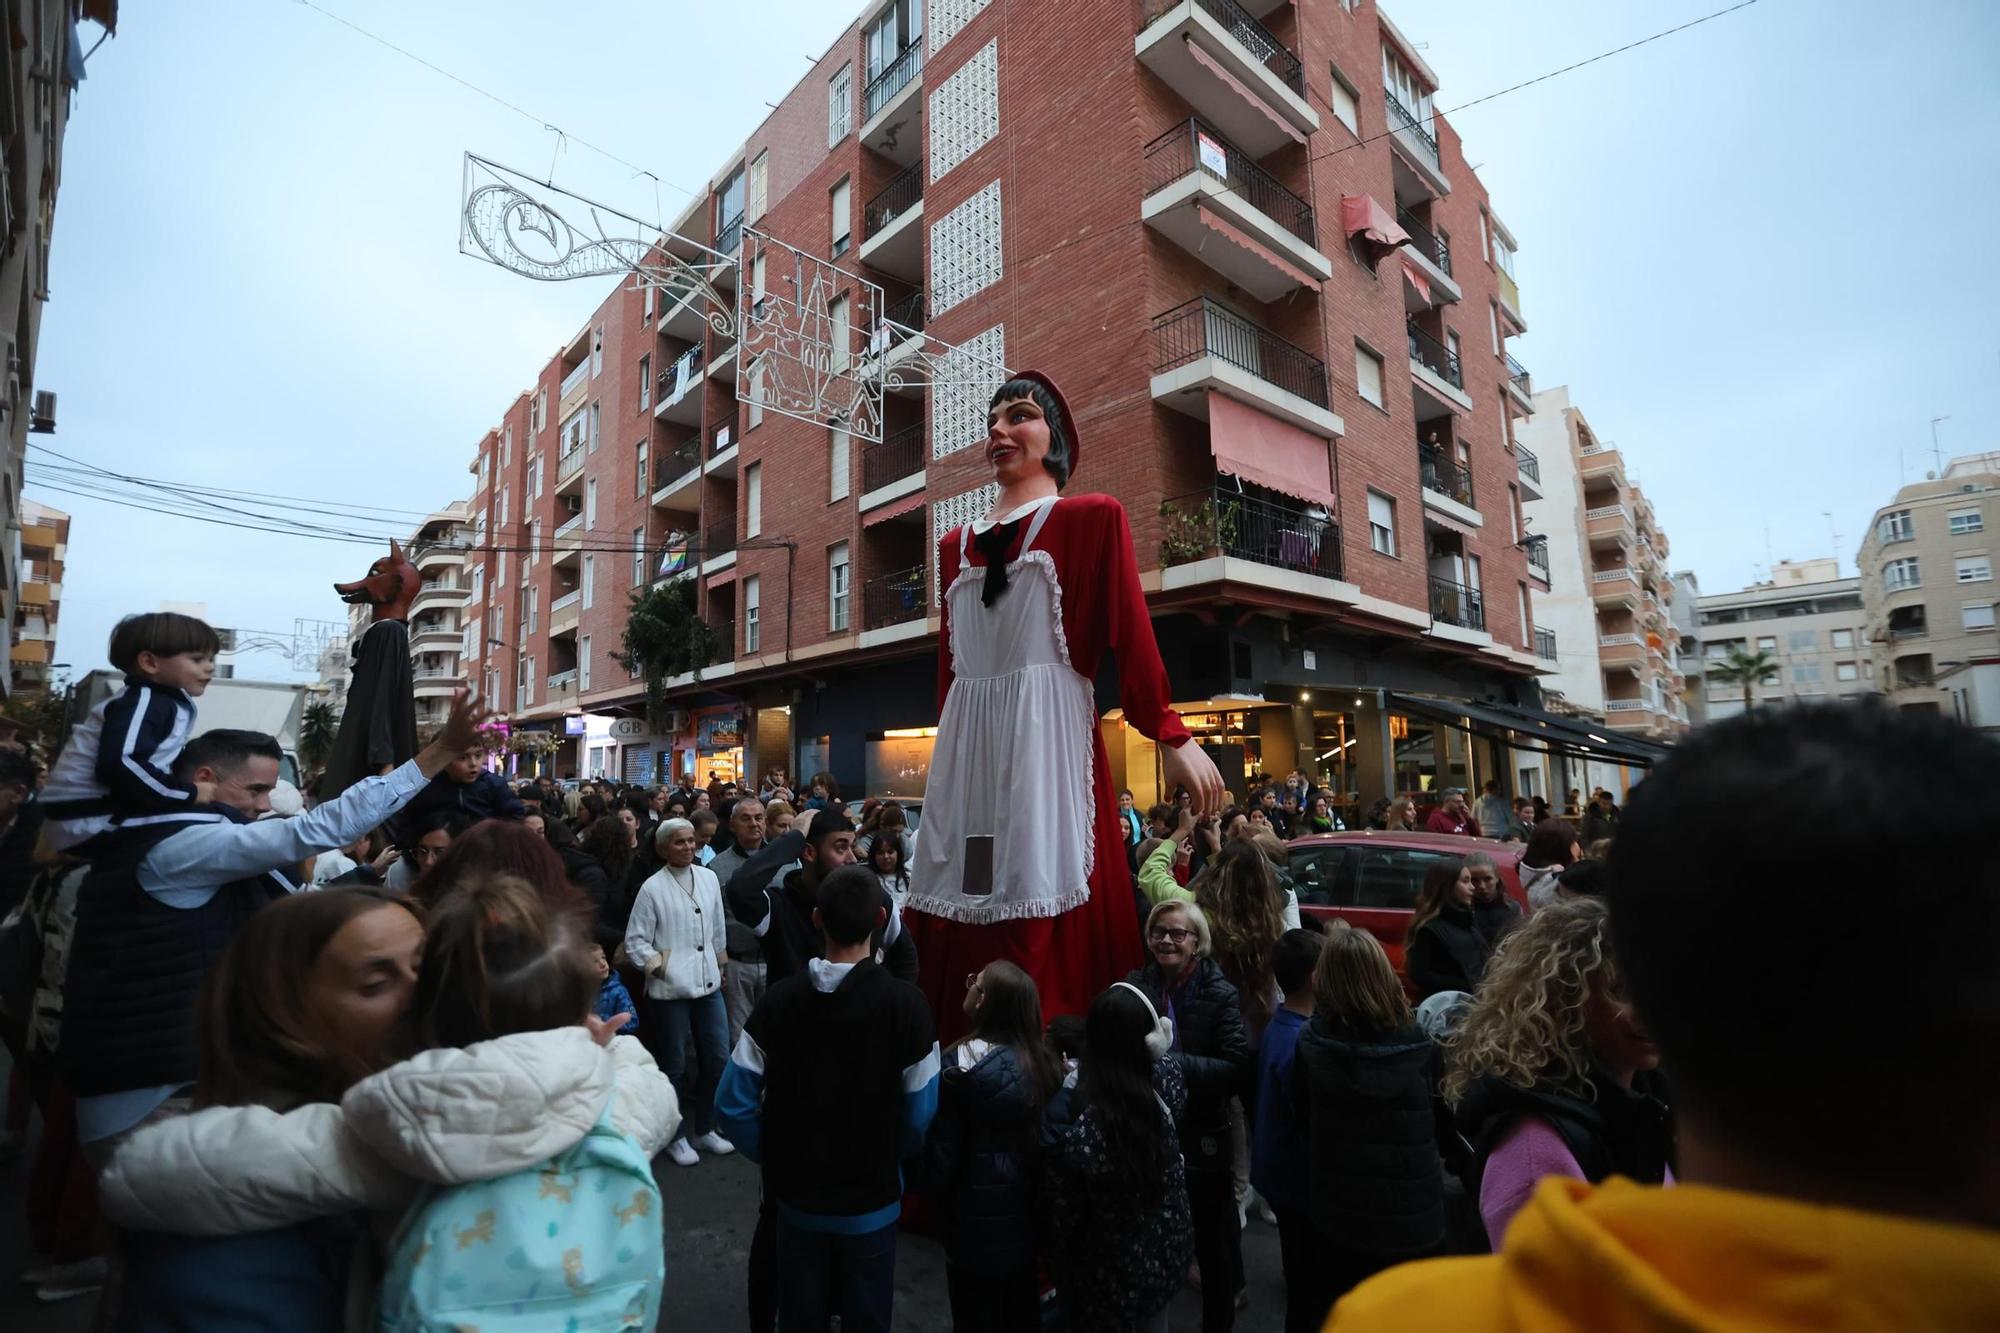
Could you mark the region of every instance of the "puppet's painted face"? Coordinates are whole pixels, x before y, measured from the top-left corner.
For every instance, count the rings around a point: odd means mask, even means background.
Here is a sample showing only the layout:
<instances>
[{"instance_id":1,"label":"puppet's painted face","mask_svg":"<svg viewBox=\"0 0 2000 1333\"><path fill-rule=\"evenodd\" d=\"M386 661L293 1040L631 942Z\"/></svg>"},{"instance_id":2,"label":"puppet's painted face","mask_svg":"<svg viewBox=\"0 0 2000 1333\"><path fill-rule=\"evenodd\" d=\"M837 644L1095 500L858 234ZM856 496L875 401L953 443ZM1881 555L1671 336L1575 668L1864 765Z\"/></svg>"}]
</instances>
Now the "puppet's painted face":
<instances>
[{"instance_id":1,"label":"puppet's painted face","mask_svg":"<svg viewBox=\"0 0 2000 1333\"><path fill-rule=\"evenodd\" d=\"M333 584L334 589L343 602L352 605L382 606L396 601L400 592L412 590L417 578L415 569L398 548L392 547L392 555L374 560L363 580Z\"/></svg>"},{"instance_id":2,"label":"puppet's painted face","mask_svg":"<svg viewBox=\"0 0 2000 1333\"><path fill-rule=\"evenodd\" d=\"M989 428L984 457L993 470L994 480L1004 488L1047 473L1044 462L1050 450L1050 427L1043 409L1029 397L1005 400L995 405L989 415Z\"/></svg>"}]
</instances>

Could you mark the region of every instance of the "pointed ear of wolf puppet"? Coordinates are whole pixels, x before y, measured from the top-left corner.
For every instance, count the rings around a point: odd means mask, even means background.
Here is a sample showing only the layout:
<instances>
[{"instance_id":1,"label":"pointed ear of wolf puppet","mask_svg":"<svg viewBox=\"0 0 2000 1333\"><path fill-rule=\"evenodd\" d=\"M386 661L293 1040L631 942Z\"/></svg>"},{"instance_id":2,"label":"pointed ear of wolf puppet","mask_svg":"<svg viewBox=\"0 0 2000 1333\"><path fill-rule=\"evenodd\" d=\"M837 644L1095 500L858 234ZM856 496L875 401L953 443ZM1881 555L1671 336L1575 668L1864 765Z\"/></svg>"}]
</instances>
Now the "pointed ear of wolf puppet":
<instances>
[{"instance_id":1,"label":"pointed ear of wolf puppet","mask_svg":"<svg viewBox=\"0 0 2000 1333\"><path fill-rule=\"evenodd\" d=\"M407 556L397 540L391 538L390 543L390 555L392 560L400 564L407 561Z\"/></svg>"}]
</instances>

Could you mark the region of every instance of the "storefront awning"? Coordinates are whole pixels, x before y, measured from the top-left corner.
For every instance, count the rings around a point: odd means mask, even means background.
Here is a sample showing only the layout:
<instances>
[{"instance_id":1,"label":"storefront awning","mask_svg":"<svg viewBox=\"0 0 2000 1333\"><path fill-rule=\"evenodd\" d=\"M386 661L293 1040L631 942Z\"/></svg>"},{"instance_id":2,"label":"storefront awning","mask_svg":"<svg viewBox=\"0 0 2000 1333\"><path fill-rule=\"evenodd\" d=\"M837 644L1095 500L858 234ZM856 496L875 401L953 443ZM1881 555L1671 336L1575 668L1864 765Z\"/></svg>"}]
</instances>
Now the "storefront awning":
<instances>
[{"instance_id":1,"label":"storefront awning","mask_svg":"<svg viewBox=\"0 0 2000 1333\"><path fill-rule=\"evenodd\" d=\"M1573 718L1538 710L1483 701L1432 698L1391 693L1387 699L1391 710L1428 718L1493 738L1505 744L1545 749L1552 754L1645 767L1651 766L1670 752L1666 746L1621 734L1585 719Z\"/></svg>"},{"instance_id":2,"label":"storefront awning","mask_svg":"<svg viewBox=\"0 0 2000 1333\"><path fill-rule=\"evenodd\" d=\"M1217 470L1331 510L1335 508L1326 439L1211 390L1208 396L1211 447Z\"/></svg>"}]
</instances>

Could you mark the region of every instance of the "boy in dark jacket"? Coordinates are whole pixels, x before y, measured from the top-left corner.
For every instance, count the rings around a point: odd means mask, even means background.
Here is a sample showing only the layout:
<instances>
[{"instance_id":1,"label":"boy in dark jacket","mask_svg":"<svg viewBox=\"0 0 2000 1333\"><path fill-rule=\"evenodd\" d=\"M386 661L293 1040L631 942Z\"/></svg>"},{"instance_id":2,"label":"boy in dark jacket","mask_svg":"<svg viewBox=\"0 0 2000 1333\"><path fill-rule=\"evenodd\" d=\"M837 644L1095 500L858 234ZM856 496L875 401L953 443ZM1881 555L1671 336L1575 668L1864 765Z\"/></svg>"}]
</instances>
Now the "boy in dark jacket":
<instances>
[{"instance_id":1,"label":"boy in dark jacket","mask_svg":"<svg viewBox=\"0 0 2000 1333\"><path fill-rule=\"evenodd\" d=\"M526 815L526 808L501 775L484 770L484 752L474 750L453 761L436 777L399 814L396 821L398 830L420 826L427 816L442 810L453 810L467 815L473 822L489 818L519 819Z\"/></svg>"},{"instance_id":2,"label":"boy in dark jacket","mask_svg":"<svg viewBox=\"0 0 2000 1333\"><path fill-rule=\"evenodd\" d=\"M762 1165L765 1199L775 1204L780 1327L824 1329L835 1314L849 1333L890 1328L902 1160L919 1150L937 1104L940 1056L927 1003L916 987L892 977L872 960L871 935L887 921L878 878L865 869L847 865L819 882L813 920L822 932L821 956L811 958L803 971L774 984L753 1011L724 1072L715 1102L719 1121L739 1150Z\"/></svg>"},{"instance_id":3,"label":"boy in dark jacket","mask_svg":"<svg viewBox=\"0 0 2000 1333\"><path fill-rule=\"evenodd\" d=\"M1252 1187L1274 1209L1280 1234L1281 1260L1287 1291L1285 1333L1315 1333L1327 1311L1316 1306L1317 1285L1309 1279L1316 1249L1310 1212L1309 1161L1306 1126L1298 1111L1295 1058L1299 1036L1313 1012L1312 975L1322 946L1319 934L1296 928L1282 934L1272 949L1272 973L1285 998L1265 1030L1260 1048L1254 1130L1251 1139L1250 1179Z\"/></svg>"}]
</instances>

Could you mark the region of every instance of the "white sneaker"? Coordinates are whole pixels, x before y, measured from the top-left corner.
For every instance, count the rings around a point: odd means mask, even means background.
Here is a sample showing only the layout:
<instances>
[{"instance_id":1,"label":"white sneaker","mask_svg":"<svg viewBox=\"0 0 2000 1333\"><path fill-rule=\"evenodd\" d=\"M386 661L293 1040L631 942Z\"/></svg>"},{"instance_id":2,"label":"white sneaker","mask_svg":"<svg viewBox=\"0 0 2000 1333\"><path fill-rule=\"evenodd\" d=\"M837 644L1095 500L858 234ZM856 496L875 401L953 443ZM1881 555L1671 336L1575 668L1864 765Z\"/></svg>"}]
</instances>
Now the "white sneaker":
<instances>
[{"instance_id":1,"label":"white sneaker","mask_svg":"<svg viewBox=\"0 0 2000 1333\"><path fill-rule=\"evenodd\" d=\"M690 1167L698 1163L700 1157L684 1136L676 1139L668 1146L667 1154L675 1164L685 1167Z\"/></svg>"},{"instance_id":2,"label":"white sneaker","mask_svg":"<svg viewBox=\"0 0 2000 1333\"><path fill-rule=\"evenodd\" d=\"M725 1155L735 1152L733 1144L715 1132L711 1131L697 1136L692 1140L694 1147L705 1153L712 1155Z\"/></svg>"}]
</instances>

